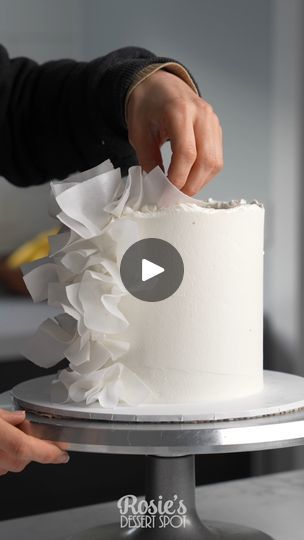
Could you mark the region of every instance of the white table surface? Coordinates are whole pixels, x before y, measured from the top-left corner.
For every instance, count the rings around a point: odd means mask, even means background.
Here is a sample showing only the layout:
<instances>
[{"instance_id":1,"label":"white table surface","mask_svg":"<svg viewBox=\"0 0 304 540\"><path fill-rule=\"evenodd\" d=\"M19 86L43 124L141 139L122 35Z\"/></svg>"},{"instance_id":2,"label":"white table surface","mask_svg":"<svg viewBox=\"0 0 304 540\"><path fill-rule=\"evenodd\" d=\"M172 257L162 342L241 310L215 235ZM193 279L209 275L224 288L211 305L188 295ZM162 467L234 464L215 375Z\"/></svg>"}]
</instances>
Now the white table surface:
<instances>
[{"instance_id":1,"label":"white table surface","mask_svg":"<svg viewBox=\"0 0 304 540\"><path fill-rule=\"evenodd\" d=\"M199 515L206 519L236 522L245 525L258 528L271 535L276 540L304 540L304 514L303 510L304 494L304 470L275 474L255 478L222 483L197 488L197 504ZM119 517L115 502L50 513L0 522L0 540L64 540L67 536L89 527L118 521Z\"/></svg>"}]
</instances>

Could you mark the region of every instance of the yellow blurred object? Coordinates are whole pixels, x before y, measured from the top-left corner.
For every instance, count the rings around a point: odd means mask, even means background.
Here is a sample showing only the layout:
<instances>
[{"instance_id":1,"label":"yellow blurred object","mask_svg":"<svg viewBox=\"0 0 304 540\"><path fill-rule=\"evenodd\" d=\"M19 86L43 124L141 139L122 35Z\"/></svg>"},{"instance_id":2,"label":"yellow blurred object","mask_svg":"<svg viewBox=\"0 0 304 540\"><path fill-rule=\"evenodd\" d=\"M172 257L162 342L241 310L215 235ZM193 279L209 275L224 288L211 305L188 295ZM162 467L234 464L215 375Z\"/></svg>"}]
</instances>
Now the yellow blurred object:
<instances>
[{"instance_id":1,"label":"yellow blurred object","mask_svg":"<svg viewBox=\"0 0 304 540\"><path fill-rule=\"evenodd\" d=\"M49 252L49 248L48 237L54 235L58 233L60 229L57 227L39 234L31 240L27 242L15 250L11 255L6 258L6 266L11 269L19 268L23 264L48 256Z\"/></svg>"}]
</instances>

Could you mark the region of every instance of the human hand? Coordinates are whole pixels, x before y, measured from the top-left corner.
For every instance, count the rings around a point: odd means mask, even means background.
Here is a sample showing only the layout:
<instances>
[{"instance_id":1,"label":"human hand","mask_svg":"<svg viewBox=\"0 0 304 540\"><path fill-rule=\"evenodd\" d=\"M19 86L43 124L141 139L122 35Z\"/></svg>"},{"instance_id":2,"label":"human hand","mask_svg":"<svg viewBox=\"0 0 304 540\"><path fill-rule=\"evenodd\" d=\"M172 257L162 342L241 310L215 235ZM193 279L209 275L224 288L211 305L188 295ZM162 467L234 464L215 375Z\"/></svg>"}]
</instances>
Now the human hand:
<instances>
[{"instance_id":1,"label":"human hand","mask_svg":"<svg viewBox=\"0 0 304 540\"><path fill-rule=\"evenodd\" d=\"M56 444L52 442L41 440L24 433L27 429L27 424L24 411L15 411L13 412L0 409L0 476L4 475L8 472L20 472L32 461L45 464L50 463L54 464L65 463L69 460L68 454L60 448L60 444Z\"/></svg>"},{"instance_id":2,"label":"human hand","mask_svg":"<svg viewBox=\"0 0 304 540\"><path fill-rule=\"evenodd\" d=\"M223 167L222 130L218 118L209 104L197 95L182 79L166 71L159 70L143 81L131 92L127 107L127 119L129 140L136 152L139 163L147 173L158 165L163 169L162 157L160 149L166 140L170 139L172 152L171 162L168 171L168 177L174 185L188 195L193 195L200 191Z\"/></svg>"}]
</instances>

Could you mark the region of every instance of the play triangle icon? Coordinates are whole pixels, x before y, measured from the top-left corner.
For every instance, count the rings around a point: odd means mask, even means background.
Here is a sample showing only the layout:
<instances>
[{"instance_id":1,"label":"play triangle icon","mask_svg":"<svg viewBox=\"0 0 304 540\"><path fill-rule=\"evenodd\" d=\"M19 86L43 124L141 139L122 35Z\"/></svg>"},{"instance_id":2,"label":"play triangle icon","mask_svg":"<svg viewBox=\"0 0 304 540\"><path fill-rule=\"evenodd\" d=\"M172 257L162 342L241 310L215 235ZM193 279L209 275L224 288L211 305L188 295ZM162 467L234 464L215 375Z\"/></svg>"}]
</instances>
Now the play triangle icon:
<instances>
[{"instance_id":1,"label":"play triangle icon","mask_svg":"<svg viewBox=\"0 0 304 540\"><path fill-rule=\"evenodd\" d=\"M144 282L164 272L165 270L164 268L144 258L142 260L142 281Z\"/></svg>"}]
</instances>

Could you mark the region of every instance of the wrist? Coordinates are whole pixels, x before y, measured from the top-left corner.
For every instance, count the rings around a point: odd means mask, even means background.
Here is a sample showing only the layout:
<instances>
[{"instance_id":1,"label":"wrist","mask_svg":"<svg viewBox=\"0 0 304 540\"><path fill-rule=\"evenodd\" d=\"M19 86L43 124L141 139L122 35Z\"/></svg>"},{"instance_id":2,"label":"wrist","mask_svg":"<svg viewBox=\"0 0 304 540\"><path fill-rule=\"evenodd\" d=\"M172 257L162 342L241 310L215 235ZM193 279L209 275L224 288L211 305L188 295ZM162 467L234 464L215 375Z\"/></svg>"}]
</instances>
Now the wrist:
<instances>
[{"instance_id":1,"label":"wrist","mask_svg":"<svg viewBox=\"0 0 304 540\"><path fill-rule=\"evenodd\" d=\"M168 62L161 64L152 64L146 67L136 74L133 82L128 91L125 101L125 120L128 125L128 107L131 96L137 88L149 78L153 77L154 80L161 77L154 77L158 73L170 73L176 76L183 81L199 96L199 91L198 87L188 71L182 65L175 62Z\"/></svg>"}]
</instances>

